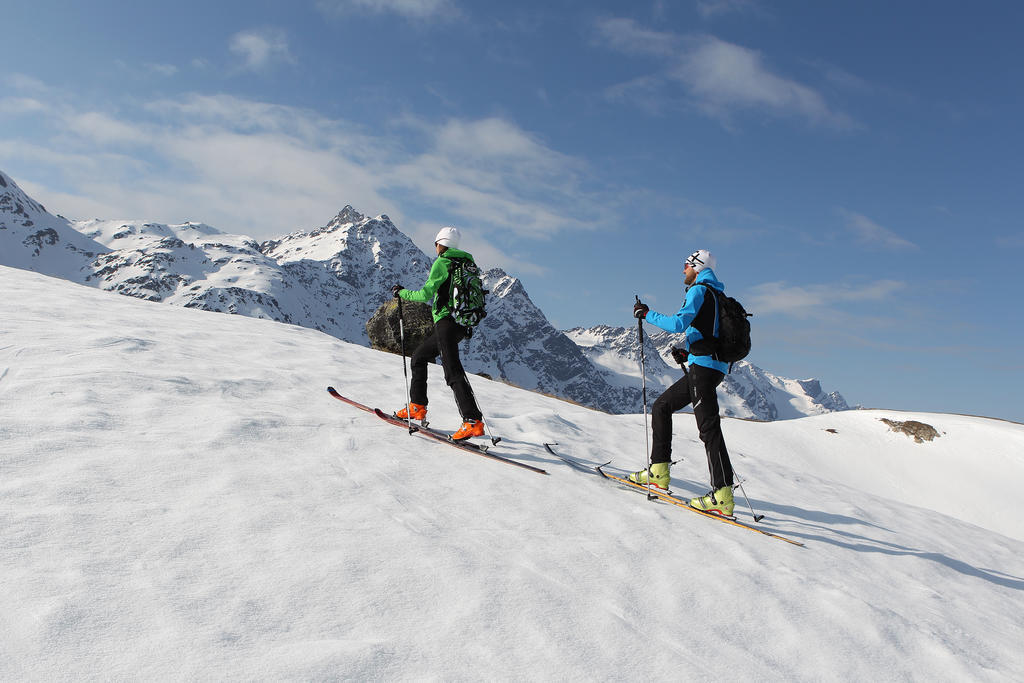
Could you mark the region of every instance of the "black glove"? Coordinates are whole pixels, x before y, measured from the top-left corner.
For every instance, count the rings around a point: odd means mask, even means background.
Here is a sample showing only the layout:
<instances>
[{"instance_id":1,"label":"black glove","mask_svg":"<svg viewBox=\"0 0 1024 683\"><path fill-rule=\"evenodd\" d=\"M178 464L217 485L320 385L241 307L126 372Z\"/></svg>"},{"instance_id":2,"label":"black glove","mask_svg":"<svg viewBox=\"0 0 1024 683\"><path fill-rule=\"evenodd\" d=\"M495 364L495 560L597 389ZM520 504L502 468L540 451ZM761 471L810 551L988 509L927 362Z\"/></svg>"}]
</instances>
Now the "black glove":
<instances>
[{"instance_id":1,"label":"black glove","mask_svg":"<svg viewBox=\"0 0 1024 683\"><path fill-rule=\"evenodd\" d=\"M391 291L394 298L399 298L399 292L404 288L401 284L397 284L392 287Z\"/></svg>"},{"instance_id":2,"label":"black glove","mask_svg":"<svg viewBox=\"0 0 1024 683\"><path fill-rule=\"evenodd\" d=\"M634 305L633 313L634 317L638 319L644 319L649 311L649 307L645 304L639 301Z\"/></svg>"},{"instance_id":3,"label":"black glove","mask_svg":"<svg viewBox=\"0 0 1024 683\"><path fill-rule=\"evenodd\" d=\"M671 354L674 361L678 363L679 365L683 365L687 362L689 353L687 350L681 348L673 347L671 350Z\"/></svg>"}]
</instances>

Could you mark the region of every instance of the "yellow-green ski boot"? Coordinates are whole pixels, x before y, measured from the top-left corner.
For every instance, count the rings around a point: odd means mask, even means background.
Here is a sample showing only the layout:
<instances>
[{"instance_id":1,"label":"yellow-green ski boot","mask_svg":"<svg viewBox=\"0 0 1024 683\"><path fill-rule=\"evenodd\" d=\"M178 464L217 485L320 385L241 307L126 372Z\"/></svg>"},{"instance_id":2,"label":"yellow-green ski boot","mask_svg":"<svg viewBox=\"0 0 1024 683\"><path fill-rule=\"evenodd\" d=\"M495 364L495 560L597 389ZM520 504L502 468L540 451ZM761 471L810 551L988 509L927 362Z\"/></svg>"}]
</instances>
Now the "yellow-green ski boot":
<instances>
[{"instance_id":1,"label":"yellow-green ski boot","mask_svg":"<svg viewBox=\"0 0 1024 683\"><path fill-rule=\"evenodd\" d=\"M628 474L627 479L632 482L644 486L648 486L648 480L653 487L663 490L668 491L670 482L670 463L666 462L660 463L652 463L650 469L650 478L648 475L648 470L642 470Z\"/></svg>"},{"instance_id":2,"label":"yellow-green ski boot","mask_svg":"<svg viewBox=\"0 0 1024 683\"><path fill-rule=\"evenodd\" d=\"M717 514L728 517L732 516L734 508L734 501L732 488L727 486L708 493L707 495L690 500L689 505L698 510Z\"/></svg>"}]
</instances>

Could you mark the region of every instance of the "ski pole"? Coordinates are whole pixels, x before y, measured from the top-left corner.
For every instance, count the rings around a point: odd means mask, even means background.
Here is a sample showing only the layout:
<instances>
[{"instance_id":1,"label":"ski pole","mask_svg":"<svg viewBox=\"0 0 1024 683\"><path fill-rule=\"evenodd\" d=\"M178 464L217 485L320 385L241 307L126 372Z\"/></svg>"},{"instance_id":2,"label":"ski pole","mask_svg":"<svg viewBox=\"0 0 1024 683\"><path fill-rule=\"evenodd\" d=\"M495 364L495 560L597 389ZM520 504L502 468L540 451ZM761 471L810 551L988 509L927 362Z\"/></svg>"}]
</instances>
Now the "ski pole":
<instances>
[{"instance_id":1,"label":"ski pole","mask_svg":"<svg viewBox=\"0 0 1024 683\"><path fill-rule=\"evenodd\" d=\"M481 410L481 420L483 423L488 436L490 439L493 445L497 445L502 440L501 437L494 437L489 428L487 419L483 415ZM472 396L474 404L478 405L472 387L469 383L467 377L466 383L471 396Z\"/></svg>"},{"instance_id":2,"label":"ski pole","mask_svg":"<svg viewBox=\"0 0 1024 683\"><path fill-rule=\"evenodd\" d=\"M648 500L656 500L656 497L652 494L651 485L651 477L652 479L648 429L647 410L647 402L645 368L644 340L643 327L643 318L638 318L638 336L640 348L640 363L642 383L642 396L644 420L645 444L647 464L647 494ZM636 302L640 303L639 296L635 294Z\"/></svg>"},{"instance_id":3,"label":"ski pole","mask_svg":"<svg viewBox=\"0 0 1024 683\"><path fill-rule=\"evenodd\" d=\"M490 430L488 426L488 421L485 419L483 419L485 429L493 445L497 445L501 441L501 437L494 437Z\"/></svg>"},{"instance_id":4,"label":"ski pole","mask_svg":"<svg viewBox=\"0 0 1024 683\"><path fill-rule=\"evenodd\" d=\"M404 333L404 321L402 303L401 297L396 297L398 301L399 327L401 350L403 365L403 371L407 393L407 404L406 408L409 433L412 434L416 431L413 427L411 413L411 394L406 357L406 353Z\"/></svg>"},{"instance_id":5,"label":"ski pole","mask_svg":"<svg viewBox=\"0 0 1024 683\"><path fill-rule=\"evenodd\" d=\"M750 510L754 522L758 522L764 518L764 514L756 515L752 507L743 487L743 479L736 474L734 469L733 471L738 483L734 486L739 488Z\"/></svg>"}]
</instances>

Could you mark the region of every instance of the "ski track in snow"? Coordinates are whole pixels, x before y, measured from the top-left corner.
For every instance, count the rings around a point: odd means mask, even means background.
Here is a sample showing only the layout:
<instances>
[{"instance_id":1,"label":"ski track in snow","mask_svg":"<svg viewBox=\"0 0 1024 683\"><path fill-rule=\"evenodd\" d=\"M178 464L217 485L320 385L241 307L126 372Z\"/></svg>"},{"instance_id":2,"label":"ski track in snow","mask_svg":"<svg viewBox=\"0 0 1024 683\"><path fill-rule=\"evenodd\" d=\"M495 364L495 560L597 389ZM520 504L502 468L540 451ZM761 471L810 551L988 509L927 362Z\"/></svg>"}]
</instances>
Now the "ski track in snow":
<instances>
[{"instance_id":1,"label":"ski track in snow","mask_svg":"<svg viewBox=\"0 0 1024 683\"><path fill-rule=\"evenodd\" d=\"M724 431L753 507L767 515L763 526L806 543L803 549L645 499L569 467L544 451L546 441L570 457L624 471L645 466L643 416L612 416L476 377L471 380L493 430L504 438L495 451L548 470L546 477L420 439L327 396L328 383L354 399L389 410L405 401L401 359L301 328L260 320L152 304L0 266L0 595L0 680L140 679L613 680L731 677L761 680L1022 680L1020 641L1024 619L1024 505L1014 493L1024 479L1024 426L981 418L886 411L853 411L775 423L724 420ZM675 417L673 488L683 496L705 492L706 464L691 415ZM430 420L441 429L459 420L438 366L430 374ZM933 423L942 436L925 445L888 430L879 417ZM740 495L736 515L750 519Z\"/></svg>"}]
</instances>

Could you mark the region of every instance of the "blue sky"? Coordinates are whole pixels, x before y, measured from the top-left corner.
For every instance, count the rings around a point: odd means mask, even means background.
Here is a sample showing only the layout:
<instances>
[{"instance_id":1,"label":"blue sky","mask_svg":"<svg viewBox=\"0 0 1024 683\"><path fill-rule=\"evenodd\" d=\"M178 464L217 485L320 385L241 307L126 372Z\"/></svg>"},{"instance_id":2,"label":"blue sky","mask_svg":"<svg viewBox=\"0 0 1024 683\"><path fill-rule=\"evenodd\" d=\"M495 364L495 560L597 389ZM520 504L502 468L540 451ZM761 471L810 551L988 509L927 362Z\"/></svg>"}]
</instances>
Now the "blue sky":
<instances>
[{"instance_id":1,"label":"blue sky","mask_svg":"<svg viewBox=\"0 0 1024 683\"><path fill-rule=\"evenodd\" d=\"M323 225L347 203L372 216L384 212L426 249L440 224L458 224L479 261L519 275L534 300L558 326L629 325L634 292L660 311L673 312L681 302L681 259L698 247L714 251L726 289L755 313L753 362L772 372L794 378L816 377L854 403L872 407L981 414L1024 421L1018 386L1024 378L1020 262L1024 254L1024 134L1024 49L1019 38L1024 6L1017 3L902 2L786 3L758 0L688 0L684 2L465 2L458 0L316 0L224 2L38 2L0 5L6 62L0 77L0 167L49 208L70 218L139 218L163 222L202 221L228 232L266 238Z\"/></svg>"}]
</instances>

